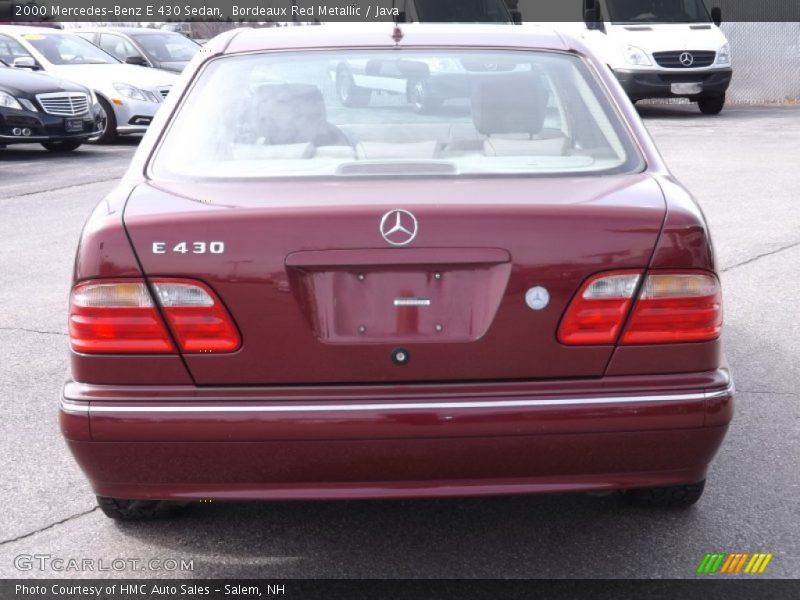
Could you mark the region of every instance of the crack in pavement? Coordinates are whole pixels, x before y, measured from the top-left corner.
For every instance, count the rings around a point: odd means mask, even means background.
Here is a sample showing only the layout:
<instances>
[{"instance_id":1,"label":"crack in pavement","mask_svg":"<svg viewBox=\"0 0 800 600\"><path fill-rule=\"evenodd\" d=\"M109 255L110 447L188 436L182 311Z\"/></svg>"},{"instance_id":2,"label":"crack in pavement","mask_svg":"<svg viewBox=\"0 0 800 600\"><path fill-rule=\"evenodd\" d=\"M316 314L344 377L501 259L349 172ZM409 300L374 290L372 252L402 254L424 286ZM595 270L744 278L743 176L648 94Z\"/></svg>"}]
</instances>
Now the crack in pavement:
<instances>
[{"instance_id":1,"label":"crack in pavement","mask_svg":"<svg viewBox=\"0 0 800 600\"><path fill-rule=\"evenodd\" d=\"M722 269L721 272L724 273L752 263L769 256L800 246L800 241L796 242L756 256L741 262Z\"/></svg>"},{"instance_id":2,"label":"crack in pavement","mask_svg":"<svg viewBox=\"0 0 800 600\"><path fill-rule=\"evenodd\" d=\"M14 332L14 331L31 333L45 335L53 335L66 337L69 335L64 332L41 330L31 329L27 328L15 327L0 327L0 331L7 331Z\"/></svg>"},{"instance_id":3,"label":"crack in pavement","mask_svg":"<svg viewBox=\"0 0 800 600\"><path fill-rule=\"evenodd\" d=\"M64 186L49 188L41 190L36 190L8 196L0 196L0 201L5 200L11 200L39 194L42 194L90 185L101 183L105 183L119 180L121 176L111 178L77 183Z\"/></svg>"},{"instance_id":4,"label":"crack in pavement","mask_svg":"<svg viewBox=\"0 0 800 600\"><path fill-rule=\"evenodd\" d=\"M89 510L75 514L35 530L10 539L0 541L0 546L4 545L28 538L73 520L90 514L98 510L98 505Z\"/></svg>"}]
</instances>

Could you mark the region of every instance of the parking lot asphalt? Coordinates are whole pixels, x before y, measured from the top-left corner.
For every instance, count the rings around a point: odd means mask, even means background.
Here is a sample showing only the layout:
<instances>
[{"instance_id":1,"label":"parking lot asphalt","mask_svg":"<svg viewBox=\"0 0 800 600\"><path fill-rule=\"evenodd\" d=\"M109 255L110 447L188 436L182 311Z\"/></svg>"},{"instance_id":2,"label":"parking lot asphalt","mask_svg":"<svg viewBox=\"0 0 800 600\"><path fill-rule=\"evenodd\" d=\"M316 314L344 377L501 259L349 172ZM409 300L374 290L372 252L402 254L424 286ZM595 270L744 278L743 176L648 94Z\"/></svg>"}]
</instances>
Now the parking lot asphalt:
<instances>
[{"instance_id":1,"label":"parking lot asphalt","mask_svg":"<svg viewBox=\"0 0 800 600\"><path fill-rule=\"evenodd\" d=\"M56 413L60 389L67 374L66 307L74 249L83 223L93 206L112 188L135 148L135 140L108 147L86 146L68 155L52 155L37 146L0 149L0 390L3 509L0 513L0 577L108 577L112 576L173 577L691 577L706 552L774 552L766 577L800 577L800 363L796 340L800 339L800 176L796 158L800 140L800 108L733 107L718 117L702 116L691 106L642 106L640 112L672 170L700 201L711 224L724 287L727 355L738 387L736 421L710 471L705 495L695 508L681 513L626 508L613 496L573 495L413 501L201 504L177 520L137 524L116 524L94 508L93 494L60 438ZM107 568L113 559L192 559L192 571L137 571L129 561L124 571L17 570L14 559L21 555L103 560Z\"/></svg>"}]
</instances>

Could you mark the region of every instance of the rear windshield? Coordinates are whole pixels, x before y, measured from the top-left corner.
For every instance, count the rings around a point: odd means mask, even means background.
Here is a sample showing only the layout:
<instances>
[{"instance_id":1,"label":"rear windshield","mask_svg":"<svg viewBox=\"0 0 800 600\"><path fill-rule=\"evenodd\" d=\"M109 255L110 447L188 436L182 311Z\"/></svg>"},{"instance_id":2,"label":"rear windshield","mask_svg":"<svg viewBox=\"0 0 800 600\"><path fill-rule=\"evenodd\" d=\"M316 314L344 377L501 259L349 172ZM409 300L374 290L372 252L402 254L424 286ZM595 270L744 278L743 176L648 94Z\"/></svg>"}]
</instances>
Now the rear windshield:
<instances>
[{"instance_id":1,"label":"rear windshield","mask_svg":"<svg viewBox=\"0 0 800 600\"><path fill-rule=\"evenodd\" d=\"M563 53L518 51L446 51L399 50L326 52L279 52L219 58L208 65L175 116L152 163L151 174L164 179L190 179L308 177L540 175L623 172L640 168L641 159L583 60Z\"/></svg>"}]
</instances>

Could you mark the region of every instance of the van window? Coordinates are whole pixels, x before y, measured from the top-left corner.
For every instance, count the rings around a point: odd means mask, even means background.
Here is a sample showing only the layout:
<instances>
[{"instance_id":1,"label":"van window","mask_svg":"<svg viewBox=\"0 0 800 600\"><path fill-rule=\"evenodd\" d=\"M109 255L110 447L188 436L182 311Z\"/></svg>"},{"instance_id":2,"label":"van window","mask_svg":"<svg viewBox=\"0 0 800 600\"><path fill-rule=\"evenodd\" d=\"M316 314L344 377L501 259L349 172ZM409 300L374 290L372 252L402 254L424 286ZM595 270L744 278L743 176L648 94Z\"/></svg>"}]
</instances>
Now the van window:
<instances>
[{"instance_id":1,"label":"van window","mask_svg":"<svg viewBox=\"0 0 800 600\"><path fill-rule=\"evenodd\" d=\"M611 21L618 24L633 23L681 23L710 22L710 16L702 0L606 0Z\"/></svg>"}]
</instances>

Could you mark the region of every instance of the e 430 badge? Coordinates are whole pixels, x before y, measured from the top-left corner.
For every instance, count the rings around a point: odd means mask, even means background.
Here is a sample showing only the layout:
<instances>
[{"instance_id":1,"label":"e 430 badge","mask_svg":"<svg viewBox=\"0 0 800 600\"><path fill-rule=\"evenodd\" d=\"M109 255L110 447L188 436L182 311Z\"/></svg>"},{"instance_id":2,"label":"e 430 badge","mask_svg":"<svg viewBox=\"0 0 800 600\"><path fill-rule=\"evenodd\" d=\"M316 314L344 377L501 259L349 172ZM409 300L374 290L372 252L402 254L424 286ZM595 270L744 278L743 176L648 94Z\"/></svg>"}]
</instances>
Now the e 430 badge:
<instances>
[{"instance_id":1,"label":"e 430 badge","mask_svg":"<svg viewBox=\"0 0 800 600\"><path fill-rule=\"evenodd\" d=\"M196 241L192 242L182 241L172 245L166 242L152 242L152 254L192 254L196 255L211 254L225 254L225 243L221 241Z\"/></svg>"}]
</instances>

